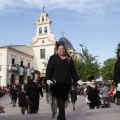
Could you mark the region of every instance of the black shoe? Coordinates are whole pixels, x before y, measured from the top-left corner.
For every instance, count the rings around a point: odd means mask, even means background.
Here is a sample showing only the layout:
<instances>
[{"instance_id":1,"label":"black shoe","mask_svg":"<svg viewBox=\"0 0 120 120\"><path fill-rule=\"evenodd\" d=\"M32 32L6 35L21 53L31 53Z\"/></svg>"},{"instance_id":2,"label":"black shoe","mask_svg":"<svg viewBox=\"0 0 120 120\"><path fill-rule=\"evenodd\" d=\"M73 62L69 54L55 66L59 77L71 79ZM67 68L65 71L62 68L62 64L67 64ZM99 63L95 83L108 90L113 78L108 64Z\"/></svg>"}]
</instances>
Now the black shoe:
<instances>
[{"instance_id":1,"label":"black shoe","mask_svg":"<svg viewBox=\"0 0 120 120\"><path fill-rule=\"evenodd\" d=\"M59 116L57 116L57 120L60 120Z\"/></svg>"},{"instance_id":2,"label":"black shoe","mask_svg":"<svg viewBox=\"0 0 120 120\"><path fill-rule=\"evenodd\" d=\"M106 108L106 106L101 106L101 108Z\"/></svg>"},{"instance_id":3,"label":"black shoe","mask_svg":"<svg viewBox=\"0 0 120 120\"><path fill-rule=\"evenodd\" d=\"M59 114L57 117L57 120L66 120L66 118L64 118L64 119L59 117Z\"/></svg>"},{"instance_id":4,"label":"black shoe","mask_svg":"<svg viewBox=\"0 0 120 120\"><path fill-rule=\"evenodd\" d=\"M88 107L91 109L95 109L95 107Z\"/></svg>"},{"instance_id":5,"label":"black shoe","mask_svg":"<svg viewBox=\"0 0 120 120\"><path fill-rule=\"evenodd\" d=\"M95 108L99 109L100 107L100 105L99 105Z\"/></svg>"}]
</instances>

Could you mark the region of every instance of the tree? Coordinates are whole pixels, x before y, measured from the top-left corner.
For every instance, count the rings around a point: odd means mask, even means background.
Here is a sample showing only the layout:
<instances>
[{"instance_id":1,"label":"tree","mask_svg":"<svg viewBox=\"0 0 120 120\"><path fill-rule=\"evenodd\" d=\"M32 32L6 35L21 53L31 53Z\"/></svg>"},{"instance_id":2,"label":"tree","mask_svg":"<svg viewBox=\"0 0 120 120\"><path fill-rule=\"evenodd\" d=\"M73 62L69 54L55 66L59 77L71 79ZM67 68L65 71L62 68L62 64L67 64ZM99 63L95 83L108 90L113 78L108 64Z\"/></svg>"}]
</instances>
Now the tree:
<instances>
[{"instance_id":1,"label":"tree","mask_svg":"<svg viewBox=\"0 0 120 120\"><path fill-rule=\"evenodd\" d=\"M82 49L82 53L81 53L83 57L84 61L85 62L83 62L73 59L74 61L74 63L76 67L76 69L80 79L85 81L89 80L90 76L95 76L97 79L100 75L100 65L97 60L96 58L99 56L94 56L91 54L89 54L87 47L86 47L82 44L80 44L80 46Z\"/></svg>"},{"instance_id":2,"label":"tree","mask_svg":"<svg viewBox=\"0 0 120 120\"><path fill-rule=\"evenodd\" d=\"M105 62L104 60L104 64L102 68L101 69L101 74L104 80L104 81L111 80L113 79L114 73L114 67L116 60L116 58L111 58L107 59Z\"/></svg>"},{"instance_id":3,"label":"tree","mask_svg":"<svg viewBox=\"0 0 120 120\"><path fill-rule=\"evenodd\" d=\"M115 51L116 54L119 48L120 50L120 42L119 42Z\"/></svg>"}]
</instances>

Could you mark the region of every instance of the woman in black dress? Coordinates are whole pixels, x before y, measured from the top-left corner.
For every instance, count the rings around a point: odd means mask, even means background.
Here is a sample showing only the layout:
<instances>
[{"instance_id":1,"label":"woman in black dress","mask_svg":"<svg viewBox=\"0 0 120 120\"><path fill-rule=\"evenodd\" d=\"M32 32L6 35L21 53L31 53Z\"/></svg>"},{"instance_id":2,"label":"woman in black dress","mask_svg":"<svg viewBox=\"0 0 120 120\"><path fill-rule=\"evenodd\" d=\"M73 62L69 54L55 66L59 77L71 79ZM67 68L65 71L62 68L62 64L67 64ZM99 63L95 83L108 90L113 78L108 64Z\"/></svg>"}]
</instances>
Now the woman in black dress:
<instances>
[{"instance_id":1,"label":"woman in black dress","mask_svg":"<svg viewBox=\"0 0 120 120\"><path fill-rule=\"evenodd\" d=\"M41 87L40 76L40 72L39 71L35 71L33 77L33 79L28 81L28 84L26 92L26 97L27 101L29 101L28 109L28 113L32 114L33 113L38 113L39 107L39 100L40 94L42 98L43 97L42 86Z\"/></svg>"},{"instance_id":2,"label":"woman in black dress","mask_svg":"<svg viewBox=\"0 0 120 120\"><path fill-rule=\"evenodd\" d=\"M120 83L120 49L118 49L117 54L117 60L114 66L114 81L116 88L117 86L117 84Z\"/></svg>"},{"instance_id":3,"label":"woman in black dress","mask_svg":"<svg viewBox=\"0 0 120 120\"><path fill-rule=\"evenodd\" d=\"M73 109L75 112L75 103L77 99L77 90L76 90L74 85L73 84L70 91L71 101L73 105Z\"/></svg>"},{"instance_id":4,"label":"woman in black dress","mask_svg":"<svg viewBox=\"0 0 120 120\"><path fill-rule=\"evenodd\" d=\"M11 95L12 99L13 107L16 107L16 102L18 93L18 89L17 91L16 85L13 85L13 87L11 91Z\"/></svg>"},{"instance_id":5,"label":"woman in black dress","mask_svg":"<svg viewBox=\"0 0 120 120\"><path fill-rule=\"evenodd\" d=\"M95 84L95 80L93 79L92 78L91 83L92 84L88 85L87 92L87 98L89 101L89 107L90 109L94 109L96 105L97 109L98 108L100 107L101 103L99 95L99 91L97 85Z\"/></svg>"},{"instance_id":6,"label":"woman in black dress","mask_svg":"<svg viewBox=\"0 0 120 120\"><path fill-rule=\"evenodd\" d=\"M57 53L51 56L48 62L48 64L46 72L46 81L48 85L49 87L50 85L50 89L52 97L52 98L57 99L57 105L59 110L59 114L57 118L57 120L66 120L65 115L65 102L67 99L70 88L72 81L75 85L78 80L78 76L72 59L67 53L65 49L64 43L58 43L56 47L57 49ZM52 109L53 115L53 119L56 113L56 111ZM56 101L52 99L52 107L54 107L53 101ZM54 82L55 81L57 82ZM54 84L56 85L53 85Z\"/></svg>"},{"instance_id":7,"label":"woman in black dress","mask_svg":"<svg viewBox=\"0 0 120 120\"><path fill-rule=\"evenodd\" d=\"M23 85L22 83L21 88L18 93L18 97L19 105L21 112L21 114L25 114L26 106L27 108L26 96L26 92L24 87L24 83Z\"/></svg>"}]
</instances>

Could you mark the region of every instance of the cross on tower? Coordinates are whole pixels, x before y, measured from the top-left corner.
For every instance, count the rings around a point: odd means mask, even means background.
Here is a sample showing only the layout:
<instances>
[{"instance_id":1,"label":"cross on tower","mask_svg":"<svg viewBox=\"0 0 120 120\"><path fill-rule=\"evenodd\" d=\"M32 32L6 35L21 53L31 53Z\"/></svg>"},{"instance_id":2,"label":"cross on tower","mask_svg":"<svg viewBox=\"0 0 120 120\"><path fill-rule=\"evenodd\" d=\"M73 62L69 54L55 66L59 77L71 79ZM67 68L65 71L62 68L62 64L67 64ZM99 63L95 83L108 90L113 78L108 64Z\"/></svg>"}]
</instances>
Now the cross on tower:
<instances>
[{"instance_id":1,"label":"cross on tower","mask_svg":"<svg viewBox=\"0 0 120 120\"><path fill-rule=\"evenodd\" d=\"M43 11L44 13L45 6L43 6Z\"/></svg>"},{"instance_id":2,"label":"cross on tower","mask_svg":"<svg viewBox=\"0 0 120 120\"><path fill-rule=\"evenodd\" d=\"M62 32L62 37L64 37L64 33L66 32L62 31L61 34Z\"/></svg>"}]
</instances>

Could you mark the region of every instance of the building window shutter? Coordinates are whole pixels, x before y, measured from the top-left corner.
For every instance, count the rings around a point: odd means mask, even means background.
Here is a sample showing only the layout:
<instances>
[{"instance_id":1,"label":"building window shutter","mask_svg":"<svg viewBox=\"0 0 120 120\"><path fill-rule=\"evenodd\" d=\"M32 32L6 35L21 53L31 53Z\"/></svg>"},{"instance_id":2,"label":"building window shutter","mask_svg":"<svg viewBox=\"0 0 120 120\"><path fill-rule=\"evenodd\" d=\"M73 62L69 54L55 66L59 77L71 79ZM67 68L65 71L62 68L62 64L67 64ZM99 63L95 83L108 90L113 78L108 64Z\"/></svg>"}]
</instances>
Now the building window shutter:
<instances>
[{"instance_id":1,"label":"building window shutter","mask_svg":"<svg viewBox=\"0 0 120 120\"><path fill-rule=\"evenodd\" d=\"M45 49L40 49L40 57L41 59L45 58Z\"/></svg>"}]
</instances>

